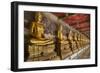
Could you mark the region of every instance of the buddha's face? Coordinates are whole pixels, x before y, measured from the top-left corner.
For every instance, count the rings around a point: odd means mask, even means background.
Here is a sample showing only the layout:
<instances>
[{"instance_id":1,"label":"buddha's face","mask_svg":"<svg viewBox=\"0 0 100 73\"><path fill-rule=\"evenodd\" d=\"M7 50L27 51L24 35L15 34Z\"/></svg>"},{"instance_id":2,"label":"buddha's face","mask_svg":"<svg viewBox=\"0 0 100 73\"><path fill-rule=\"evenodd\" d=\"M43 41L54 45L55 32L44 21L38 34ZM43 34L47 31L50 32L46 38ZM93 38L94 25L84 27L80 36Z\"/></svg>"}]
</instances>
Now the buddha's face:
<instances>
[{"instance_id":1,"label":"buddha's face","mask_svg":"<svg viewBox=\"0 0 100 73\"><path fill-rule=\"evenodd\" d=\"M41 22L42 20L42 15L39 11L38 14L37 12L35 18L36 22Z\"/></svg>"}]
</instances>

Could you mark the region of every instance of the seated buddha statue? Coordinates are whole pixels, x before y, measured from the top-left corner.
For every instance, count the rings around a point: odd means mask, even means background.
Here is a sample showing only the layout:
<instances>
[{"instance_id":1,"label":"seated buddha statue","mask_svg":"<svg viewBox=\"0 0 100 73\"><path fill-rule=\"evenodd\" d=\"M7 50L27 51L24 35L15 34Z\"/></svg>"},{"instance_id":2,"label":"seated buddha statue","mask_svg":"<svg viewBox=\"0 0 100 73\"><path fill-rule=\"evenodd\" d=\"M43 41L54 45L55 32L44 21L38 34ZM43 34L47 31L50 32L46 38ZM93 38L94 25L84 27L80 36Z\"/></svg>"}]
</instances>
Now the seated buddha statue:
<instances>
[{"instance_id":1,"label":"seated buddha statue","mask_svg":"<svg viewBox=\"0 0 100 73\"><path fill-rule=\"evenodd\" d=\"M61 59L65 59L66 58L70 55L72 54L72 53L69 42L67 38L68 37L64 35L63 32L63 27L60 25L58 28L58 39L59 45L60 45L58 49L60 49L60 55Z\"/></svg>"},{"instance_id":2,"label":"seated buddha statue","mask_svg":"<svg viewBox=\"0 0 100 73\"><path fill-rule=\"evenodd\" d=\"M67 39L63 34L63 28L60 24L58 27L58 38L60 43L66 43L69 42L65 40Z\"/></svg>"},{"instance_id":3,"label":"seated buddha statue","mask_svg":"<svg viewBox=\"0 0 100 73\"><path fill-rule=\"evenodd\" d=\"M74 39L74 35L75 36L73 31L70 31L69 34L68 39L69 37L69 41L71 45L70 47L72 48L73 52L77 52L78 51L77 47L76 42Z\"/></svg>"},{"instance_id":4,"label":"seated buddha statue","mask_svg":"<svg viewBox=\"0 0 100 73\"><path fill-rule=\"evenodd\" d=\"M33 37L30 41L30 42L34 44L41 45L49 44L53 43L52 39L46 39L44 35L45 34L44 31L45 30L44 26L42 22L42 19L43 17L41 12L37 12L39 13L36 13L35 17L35 21L32 22L32 25L30 29Z\"/></svg>"}]
</instances>

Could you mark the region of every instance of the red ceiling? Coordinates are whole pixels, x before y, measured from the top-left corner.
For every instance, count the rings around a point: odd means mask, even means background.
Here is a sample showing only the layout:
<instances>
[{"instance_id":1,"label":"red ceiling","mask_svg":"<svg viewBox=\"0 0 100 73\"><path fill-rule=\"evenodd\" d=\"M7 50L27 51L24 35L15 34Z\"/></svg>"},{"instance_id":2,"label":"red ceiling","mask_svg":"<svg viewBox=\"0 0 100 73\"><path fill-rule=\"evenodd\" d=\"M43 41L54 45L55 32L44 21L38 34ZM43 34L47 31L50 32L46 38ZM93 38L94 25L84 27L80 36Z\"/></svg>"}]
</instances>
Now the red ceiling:
<instances>
[{"instance_id":1,"label":"red ceiling","mask_svg":"<svg viewBox=\"0 0 100 73\"><path fill-rule=\"evenodd\" d=\"M90 15L88 14L77 14L79 13L75 14L77 13L70 15L69 15L65 13L52 13L55 15L59 18L61 19L72 27L81 32L84 34L89 37L90 25ZM84 32L88 32L88 34L87 34ZM67 17L67 15L68 15L68 16Z\"/></svg>"}]
</instances>

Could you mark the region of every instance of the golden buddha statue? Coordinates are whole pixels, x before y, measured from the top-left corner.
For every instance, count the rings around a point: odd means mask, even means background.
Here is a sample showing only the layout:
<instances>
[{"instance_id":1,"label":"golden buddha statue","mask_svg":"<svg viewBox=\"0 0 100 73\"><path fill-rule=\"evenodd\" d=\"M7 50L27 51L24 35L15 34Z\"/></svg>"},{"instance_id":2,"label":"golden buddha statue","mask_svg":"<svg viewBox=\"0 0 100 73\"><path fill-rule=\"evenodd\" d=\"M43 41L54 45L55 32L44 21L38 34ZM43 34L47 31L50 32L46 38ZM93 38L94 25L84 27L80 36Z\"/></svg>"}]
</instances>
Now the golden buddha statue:
<instances>
[{"instance_id":1,"label":"golden buddha statue","mask_svg":"<svg viewBox=\"0 0 100 73\"><path fill-rule=\"evenodd\" d=\"M43 37L44 33L43 35L44 31L44 27L42 23L41 24L42 18L42 16L40 12L38 13L36 13L35 20L35 22L32 22L32 24L31 31L34 35L33 34L34 38L41 40L45 39Z\"/></svg>"},{"instance_id":2,"label":"golden buddha statue","mask_svg":"<svg viewBox=\"0 0 100 73\"><path fill-rule=\"evenodd\" d=\"M73 39L73 32L70 30L68 37L68 38L71 42Z\"/></svg>"},{"instance_id":3,"label":"golden buddha statue","mask_svg":"<svg viewBox=\"0 0 100 73\"><path fill-rule=\"evenodd\" d=\"M61 42L59 43L68 43L68 41L66 41L67 36L66 38L63 34L63 27L60 25L58 25L58 36L57 36L59 41Z\"/></svg>"},{"instance_id":4,"label":"golden buddha statue","mask_svg":"<svg viewBox=\"0 0 100 73\"><path fill-rule=\"evenodd\" d=\"M60 55L61 59L65 59L66 58L70 55L72 54L71 48L70 47L69 42L66 35L65 37L63 33L63 29L62 25L57 25L59 26L58 29L58 37L57 35L58 39L58 40L60 47L59 46L60 51Z\"/></svg>"},{"instance_id":5,"label":"golden buddha statue","mask_svg":"<svg viewBox=\"0 0 100 73\"><path fill-rule=\"evenodd\" d=\"M76 42L74 39L76 38L74 38L75 34L74 36L73 31L70 31L69 34L68 38L70 43L71 43L71 47L73 52L77 52L78 51L77 47Z\"/></svg>"},{"instance_id":6,"label":"golden buddha statue","mask_svg":"<svg viewBox=\"0 0 100 73\"><path fill-rule=\"evenodd\" d=\"M33 36L33 38L29 41L32 43L39 45L41 45L53 43L53 41L50 41L53 39L46 39L44 35L44 31L45 29L43 23L41 22L43 17L41 12L37 12L39 13L36 13L35 17L35 21L32 22L32 24L31 29L30 29Z\"/></svg>"},{"instance_id":7,"label":"golden buddha statue","mask_svg":"<svg viewBox=\"0 0 100 73\"><path fill-rule=\"evenodd\" d=\"M74 34L74 39L76 43L78 49L80 49L81 48L79 42L78 37L78 33L76 31Z\"/></svg>"},{"instance_id":8,"label":"golden buddha statue","mask_svg":"<svg viewBox=\"0 0 100 73\"><path fill-rule=\"evenodd\" d=\"M33 21L31 25L30 32L32 36L33 37L29 39L31 40L28 41L30 41L30 45L28 47L29 56L29 60L33 61L40 60L45 60L49 58L50 57L47 57L46 56L51 53L55 53L54 52L55 47L54 42L52 38L50 39L45 38L45 34L44 30L45 30L44 26L42 22L42 13L41 12L37 12L35 16L35 20ZM42 57L46 57L42 59L40 58ZM54 54L52 56L53 57L56 55ZM49 56L51 57L51 55Z\"/></svg>"}]
</instances>

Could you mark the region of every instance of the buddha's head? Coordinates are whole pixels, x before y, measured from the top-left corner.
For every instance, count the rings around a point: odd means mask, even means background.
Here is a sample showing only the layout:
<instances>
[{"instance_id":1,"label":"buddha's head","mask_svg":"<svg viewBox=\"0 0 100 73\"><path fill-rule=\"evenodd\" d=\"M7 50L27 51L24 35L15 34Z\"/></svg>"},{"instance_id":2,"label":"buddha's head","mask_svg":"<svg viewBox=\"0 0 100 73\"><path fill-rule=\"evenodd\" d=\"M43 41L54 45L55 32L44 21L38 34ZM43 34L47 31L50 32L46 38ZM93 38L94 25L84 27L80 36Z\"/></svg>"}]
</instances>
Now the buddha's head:
<instances>
[{"instance_id":1,"label":"buddha's head","mask_svg":"<svg viewBox=\"0 0 100 73\"><path fill-rule=\"evenodd\" d=\"M41 12L37 12L35 16L35 21L37 22L41 22L42 20L42 13Z\"/></svg>"},{"instance_id":2,"label":"buddha's head","mask_svg":"<svg viewBox=\"0 0 100 73\"><path fill-rule=\"evenodd\" d=\"M70 30L68 38L71 40L73 39L73 31Z\"/></svg>"},{"instance_id":3,"label":"buddha's head","mask_svg":"<svg viewBox=\"0 0 100 73\"><path fill-rule=\"evenodd\" d=\"M60 23L58 28L60 29L58 30L62 32L63 30L63 28L61 24Z\"/></svg>"}]
</instances>

